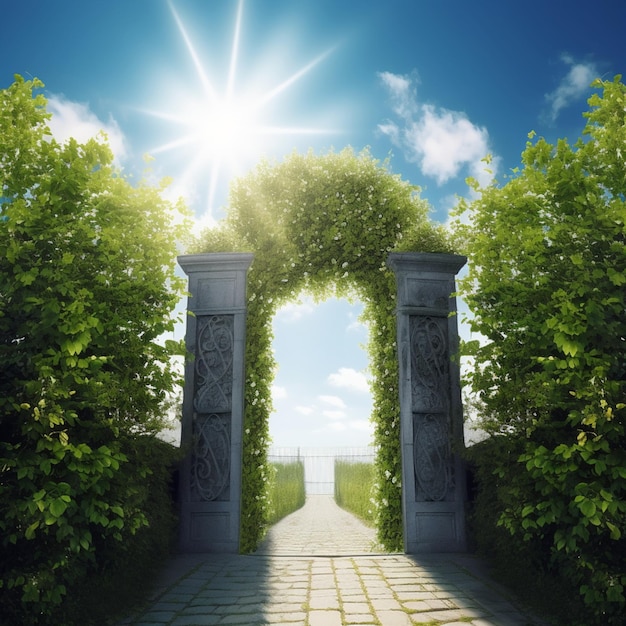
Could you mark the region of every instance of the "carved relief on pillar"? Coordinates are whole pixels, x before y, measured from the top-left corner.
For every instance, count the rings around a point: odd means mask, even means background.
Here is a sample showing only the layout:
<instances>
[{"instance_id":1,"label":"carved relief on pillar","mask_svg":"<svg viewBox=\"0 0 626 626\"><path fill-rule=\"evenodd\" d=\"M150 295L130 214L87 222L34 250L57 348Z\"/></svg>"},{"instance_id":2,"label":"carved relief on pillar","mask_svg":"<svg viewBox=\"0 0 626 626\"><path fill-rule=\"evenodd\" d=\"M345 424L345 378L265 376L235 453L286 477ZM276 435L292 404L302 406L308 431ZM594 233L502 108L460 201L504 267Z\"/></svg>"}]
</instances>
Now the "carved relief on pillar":
<instances>
[{"instance_id":1,"label":"carved relief on pillar","mask_svg":"<svg viewBox=\"0 0 626 626\"><path fill-rule=\"evenodd\" d=\"M411 383L413 411L426 412L447 411L448 400L449 372L447 329L447 318L443 317L419 316L410 316Z\"/></svg>"},{"instance_id":2,"label":"carved relief on pillar","mask_svg":"<svg viewBox=\"0 0 626 626\"><path fill-rule=\"evenodd\" d=\"M197 416L194 421L194 450L191 468L191 490L192 500L197 502L206 501L225 500L229 499L228 487L230 479L230 450L231 442L230 438L231 422L230 415L209 414Z\"/></svg>"},{"instance_id":3,"label":"carved relief on pillar","mask_svg":"<svg viewBox=\"0 0 626 626\"><path fill-rule=\"evenodd\" d=\"M449 424L448 415L443 413L433 414L424 414L416 413L414 417L414 466L416 485L416 501L442 501L454 499L454 474L449 439Z\"/></svg>"},{"instance_id":4,"label":"carved relief on pillar","mask_svg":"<svg viewBox=\"0 0 626 626\"><path fill-rule=\"evenodd\" d=\"M195 381L194 408L197 413L219 412L230 411L232 406L232 390L234 339L233 329L234 319L232 315L212 315L198 317L197 324L197 348L195 366Z\"/></svg>"},{"instance_id":5,"label":"carved relief on pillar","mask_svg":"<svg viewBox=\"0 0 626 626\"><path fill-rule=\"evenodd\" d=\"M234 315L211 315L197 317L197 338L196 347L193 435L194 446L191 463L191 492L193 501L228 500L230 494L227 488L230 483L232 399L234 340Z\"/></svg>"},{"instance_id":6,"label":"carved relief on pillar","mask_svg":"<svg viewBox=\"0 0 626 626\"><path fill-rule=\"evenodd\" d=\"M416 501L442 501L454 498L454 484L453 465L450 444L449 391L449 355L447 317L431 316L411 316L409 321L411 361L411 381L414 443L414 465L416 493Z\"/></svg>"}]
</instances>

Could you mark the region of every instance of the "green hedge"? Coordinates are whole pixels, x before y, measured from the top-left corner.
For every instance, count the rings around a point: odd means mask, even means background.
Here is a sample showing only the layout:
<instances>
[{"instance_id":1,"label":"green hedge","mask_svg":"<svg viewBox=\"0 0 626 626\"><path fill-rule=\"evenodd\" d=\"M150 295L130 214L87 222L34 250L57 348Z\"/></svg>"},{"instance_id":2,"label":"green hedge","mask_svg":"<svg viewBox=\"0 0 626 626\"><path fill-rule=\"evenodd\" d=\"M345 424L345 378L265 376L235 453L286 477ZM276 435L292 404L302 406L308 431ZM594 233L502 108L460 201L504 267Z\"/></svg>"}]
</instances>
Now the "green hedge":
<instances>
[{"instance_id":1,"label":"green hedge","mask_svg":"<svg viewBox=\"0 0 626 626\"><path fill-rule=\"evenodd\" d=\"M553 143L530 132L519 165L500 182L493 180L485 188L471 181L477 198L459 205L469 219L456 224L463 251L469 258L468 273L458 284L470 312L468 319L474 340L465 342L461 352L473 363L466 373L466 384L474 401L479 427L494 438L476 451L482 503L478 515L487 516L478 533L491 532L496 523L516 538L499 535L485 537L507 571L529 566L523 587L536 585L537 597L557 584L566 590L561 598L549 593L547 602L569 626L625 626L626 605L626 288L626 181L622 148L626 143L626 87L618 75L612 80L594 80L584 130L577 140L560 139Z\"/></svg>"},{"instance_id":2,"label":"green hedge","mask_svg":"<svg viewBox=\"0 0 626 626\"><path fill-rule=\"evenodd\" d=\"M160 566L169 555L174 545L176 526L174 495L174 477L179 456L179 450L151 436L128 437L120 438L121 449L128 459L118 474L125 489L132 485L133 503L128 503L145 515L147 524L133 533L123 528L121 541L97 532L97 528L91 528L95 548L93 558L87 562L83 559L70 559L65 567L54 572L55 582L66 586L67 594L62 604L53 606L21 601L21 588L0 588L0 624L29 624L75 626L100 626L113 623L143 599L150 590ZM38 564L30 558L4 551L1 570L17 572L23 567L25 576ZM42 544L33 547L42 563L47 562L46 545Z\"/></svg>"},{"instance_id":3,"label":"green hedge","mask_svg":"<svg viewBox=\"0 0 626 626\"><path fill-rule=\"evenodd\" d=\"M367 524L374 527L376 519L376 508L373 496L375 476L375 467L373 463L354 462L337 459L335 463L335 480L334 495L338 506L354 514Z\"/></svg>"},{"instance_id":4,"label":"green hedge","mask_svg":"<svg viewBox=\"0 0 626 626\"><path fill-rule=\"evenodd\" d=\"M286 463L270 463L271 477L269 500L270 504L268 524L272 525L303 506L306 500L304 470L304 463L300 461Z\"/></svg>"},{"instance_id":5,"label":"green hedge","mask_svg":"<svg viewBox=\"0 0 626 626\"><path fill-rule=\"evenodd\" d=\"M513 535L500 523L501 513L510 507L512 499L517 497L519 492L511 487L525 480L526 466L518 461L525 442L504 436L495 436L468 449L466 453L471 477L470 499L468 520L470 539L473 548L490 563L498 580L512 589L516 595L533 607L539 613L550 616L555 624L562 626L623 623L605 613L604 617L594 613L592 608L585 605L579 591L579 582L567 574L565 565L554 558L549 535L541 539L533 537L525 540L519 535Z\"/></svg>"}]
</instances>

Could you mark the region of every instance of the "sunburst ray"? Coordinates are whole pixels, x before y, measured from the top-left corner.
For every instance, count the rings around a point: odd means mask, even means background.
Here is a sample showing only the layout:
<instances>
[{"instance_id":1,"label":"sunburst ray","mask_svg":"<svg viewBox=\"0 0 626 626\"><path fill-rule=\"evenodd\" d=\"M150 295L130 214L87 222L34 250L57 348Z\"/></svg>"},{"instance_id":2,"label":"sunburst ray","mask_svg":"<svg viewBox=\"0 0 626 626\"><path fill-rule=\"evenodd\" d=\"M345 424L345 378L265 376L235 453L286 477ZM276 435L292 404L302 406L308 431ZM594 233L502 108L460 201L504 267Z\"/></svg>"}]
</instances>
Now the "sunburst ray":
<instances>
[{"instance_id":1,"label":"sunburst ray","mask_svg":"<svg viewBox=\"0 0 626 626\"><path fill-rule=\"evenodd\" d=\"M156 154L186 150L189 154L181 183L190 186L203 177L208 182L207 209L210 215L215 209L214 205L218 188L228 174L233 175L254 157L259 158L271 140L290 135L295 136L329 135L338 132L331 128L294 124L276 125L261 117L261 110L274 101L323 62L334 50L333 46L311 60L285 79L276 81L272 87L257 96L243 96L238 89L238 74L244 7L244 0L239 0L235 17L226 84L222 92L216 88L214 77L210 76L182 19L171 0L168 4L175 23L186 48L202 89L200 97L181 88L176 93L177 99L174 104L174 110L160 110L153 107L140 109L140 113L180 126L177 136L153 148L150 152Z\"/></svg>"}]
</instances>

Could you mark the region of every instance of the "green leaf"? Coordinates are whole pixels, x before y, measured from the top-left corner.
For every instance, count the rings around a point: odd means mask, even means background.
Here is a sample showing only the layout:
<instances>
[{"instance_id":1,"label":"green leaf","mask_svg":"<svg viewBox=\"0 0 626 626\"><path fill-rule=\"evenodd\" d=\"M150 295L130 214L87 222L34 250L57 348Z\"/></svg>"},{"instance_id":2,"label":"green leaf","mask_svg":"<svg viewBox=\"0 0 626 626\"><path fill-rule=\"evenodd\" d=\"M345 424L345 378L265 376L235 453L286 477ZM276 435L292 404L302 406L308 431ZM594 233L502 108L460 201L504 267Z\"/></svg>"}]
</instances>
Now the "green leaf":
<instances>
[{"instance_id":1,"label":"green leaf","mask_svg":"<svg viewBox=\"0 0 626 626\"><path fill-rule=\"evenodd\" d=\"M24 467L19 467L17 471L17 476L18 480L22 480L27 477L32 478L33 474L33 468L28 466L22 466Z\"/></svg>"},{"instance_id":2,"label":"green leaf","mask_svg":"<svg viewBox=\"0 0 626 626\"><path fill-rule=\"evenodd\" d=\"M615 525L610 522L607 522L607 527L610 531L610 535L611 539L615 540L619 540L621 538L622 534L622 533L619 527Z\"/></svg>"},{"instance_id":3,"label":"green leaf","mask_svg":"<svg viewBox=\"0 0 626 626\"><path fill-rule=\"evenodd\" d=\"M626 282L626 274L622 271L617 271L613 268L607 268L607 274L609 279L613 285L618 286L624 285Z\"/></svg>"},{"instance_id":4,"label":"green leaf","mask_svg":"<svg viewBox=\"0 0 626 626\"><path fill-rule=\"evenodd\" d=\"M67 508L68 504L61 496L50 503L49 509L52 515L58 518L62 516Z\"/></svg>"},{"instance_id":5,"label":"green leaf","mask_svg":"<svg viewBox=\"0 0 626 626\"><path fill-rule=\"evenodd\" d=\"M28 541L29 540L34 538L35 531L39 528L40 522L36 521L31 524L28 527L25 532L25 537Z\"/></svg>"},{"instance_id":6,"label":"green leaf","mask_svg":"<svg viewBox=\"0 0 626 626\"><path fill-rule=\"evenodd\" d=\"M590 519L594 517L597 509L595 504L593 501L586 498L584 498L578 504L579 508L585 517Z\"/></svg>"},{"instance_id":7,"label":"green leaf","mask_svg":"<svg viewBox=\"0 0 626 626\"><path fill-rule=\"evenodd\" d=\"M534 505L526 505L522 510L522 517L526 517L532 513L533 513L535 509Z\"/></svg>"}]
</instances>

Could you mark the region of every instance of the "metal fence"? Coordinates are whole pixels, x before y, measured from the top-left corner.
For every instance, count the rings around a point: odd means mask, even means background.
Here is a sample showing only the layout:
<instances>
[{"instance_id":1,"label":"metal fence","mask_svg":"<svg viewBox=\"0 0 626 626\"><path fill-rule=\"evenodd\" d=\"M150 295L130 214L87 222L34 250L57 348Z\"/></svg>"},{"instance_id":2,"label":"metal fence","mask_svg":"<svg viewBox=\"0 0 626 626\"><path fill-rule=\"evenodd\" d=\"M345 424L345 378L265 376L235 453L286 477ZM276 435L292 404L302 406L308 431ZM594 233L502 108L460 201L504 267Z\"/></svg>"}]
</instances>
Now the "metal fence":
<instances>
[{"instance_id":1,"label":"metal fence","mask_svg":"<svg viewBox=\"0 0 626 626\"><path fill-rule=\"evenodd\" d=\"M269 462L286 463L302 460L304 464L305 476L305 490L307 495L322 494L334 495L334 468L336 459L365 463L374 463L377 448L373 447L270 447L268 457Z\"/></svg>"}]
</instances>

